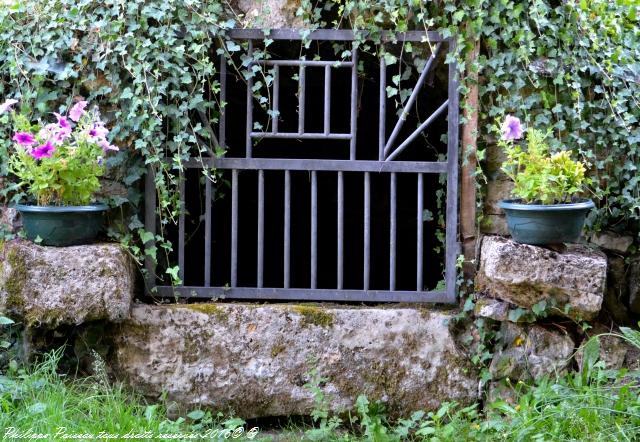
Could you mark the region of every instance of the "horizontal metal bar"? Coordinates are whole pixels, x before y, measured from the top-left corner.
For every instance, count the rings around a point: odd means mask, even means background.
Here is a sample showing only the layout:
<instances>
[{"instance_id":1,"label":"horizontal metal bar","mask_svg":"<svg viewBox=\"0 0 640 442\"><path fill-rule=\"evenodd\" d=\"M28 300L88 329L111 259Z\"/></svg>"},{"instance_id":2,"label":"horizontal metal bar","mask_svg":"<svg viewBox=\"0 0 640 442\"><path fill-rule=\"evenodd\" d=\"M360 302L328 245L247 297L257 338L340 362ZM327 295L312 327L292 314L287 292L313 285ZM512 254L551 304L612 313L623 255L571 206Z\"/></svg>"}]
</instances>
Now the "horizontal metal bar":
<instances>
[{"instance_id":1,"label":"horizontal metal bar","mask_svg":"<svg viewBox=\"0 0 640 442\"><path fill-rule=\"evenodd\" d=\"M255 63L270 66L284 66L297 67L301 66L310 67L334 67L338 68L343 67L349 67L353 66L353 61L325 60L260 60Z\"/></svg>"},{"instance_id":2,"label":"horizontal metal bar","mask_svg":"<svg viewBox=\"0 0 640 442\"><path fill-rule=\"evenodd\" d=\"M321 29L310 32L304 29L274 29L266 31L262 29L232 29L228 31L229 38L238 39L253 39L260 40L266 38L277 40L320 40L351 41L356 39L356 35L353 30L333 29ZM445 40L440 34L434 31L409 31L405 32L388 32L380 34L380 38L383 42L404 41L422 42L421 41L437 42ZM359 31L357 36L361 38L367 37L369 33L365 31Z\"/></svg>"},{"instance_id":3,"label":"horizontal metal bar","mask_svg":"<svg viewBox=\"0 0 640 442\"><path fill-rule=\"evenodd\" d=\"M347 133L309 133L287 132L250 132L250 138L268 138L272 139L276 138L285 139L322 139L329 140L333 139L338 140L351 140L351 134Z\"/></svg>"},{"instance_id":4,"label":"horizontal metal bar","mask_svg":"<svg viewBox=\"0 0 640 442\"><path fill-rule=\"evenodd\" d=\"M235 288L223 287L197 287L183 286L179 287L163 286L158 286L156 297L173 297L211 299L211 298L222 299L280 300L305 300L343 302L404 302L427 303L452 303L456 301L447 297L445 291L439 290L418 292L414 291L359 290L315 289L306 289L292 288L288 289L278 288L249 288L239 287Z\"/></svg>"},{"instance_id":5,"label":"horizontal metal bar","mask_svg":"<svg viewBox=\"0 0 640 442\"><path fill-rule=\"evenodd\" d=\"M189 160L182 165L188 168L194 168L211 167L221 169L256 170L274 170L325 171L363 172L382 173L388 172L409 173L447 173L447 162L442 162L382 161L360 161L304 159L230 158L203 158L202 160L196 159Z\"/></svg>"}]
</instances>

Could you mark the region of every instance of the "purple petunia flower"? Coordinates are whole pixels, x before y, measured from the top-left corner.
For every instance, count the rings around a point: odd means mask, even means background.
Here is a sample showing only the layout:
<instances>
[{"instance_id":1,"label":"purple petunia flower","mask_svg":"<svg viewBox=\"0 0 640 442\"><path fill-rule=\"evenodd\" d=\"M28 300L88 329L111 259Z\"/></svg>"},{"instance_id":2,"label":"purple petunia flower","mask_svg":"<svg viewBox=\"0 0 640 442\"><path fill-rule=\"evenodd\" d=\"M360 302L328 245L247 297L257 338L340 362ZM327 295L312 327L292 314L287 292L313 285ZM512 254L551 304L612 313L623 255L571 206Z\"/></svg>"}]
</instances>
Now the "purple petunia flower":
<instances>
[{"instance_id":1,"label":"purple petunia flower","mask_svg":"<svg viewBox=\"0 0 640 442\"><path fill-rule=\"evenodd\" d=\"M511 115L507 115L502 125L502 138L505 140L516 140L522 138L523 132L522 124L518 118Z\"/></svg>"},{"instance_id":2,"label":"purple petunia flower","mask_svg":"<svg viewBox=\"0 0 640 442\"><path fill-rule=\"evenodd\" d=\"M14 134L13 141L17 142L19 145L24 146L29 146L33 145L36 141L36 140L33 134L26 132L19 132Z\"/></svg>"},{"instance_id":3,"label":"purple petunia flower","mask_svg":"<svg viewBox=\"0 0 640 442\"><path fill-rule=\"evenodd\" d=\"M12 106L19 102L17 101L19 100L11 99L7 99L5 102L0 105L0 114L2 114L12 109Z\"/></svg>"},{"instance_id":4,"label":"purple petunia flower","mask_svg":"<svg viewBox=\"0 0 640 442\"><path fill-rule=\"evenodd\" d=\"M36 159L50 158L55 150L55 148L49 140L48 142L34 149L30 152L31 156Z\"/></svg>"},{"instance_id":5,"label":"purple petunia flower","mask_svg":"<svg viewBox=\"0 0 640 442\"><path fill-rule=\"evenodd\" d=\"M90 129L88 131L88 135L94 140L92 141L97 141L106 139L107 134L108 136L109 130L101 123L94 123Z\"/></svg>"},{"instance_id":6,"label":"purple petunia flower","mask_svg":"<svg viewBox=\"0 0 640 442\"><path fill-rule=\"evenodd\" d=\"M57 117L58 123L58 125L62 128L66 129L71 127L70 124L65 116L63 116L57 113L55 113L53 114Z\"/></svg>"},{"instance_id":7,"label":"purple petunia flower","mask_svg":"<svg viewBox=\"0 0 640 442\"><path fill-rule=\"evenodd\" d=\"M88 103L87 101L79 101L73 106L69 112L69 118L75 122L78 122L80 119L85 113L85 109Z\"/></svg>"}]
</instances>

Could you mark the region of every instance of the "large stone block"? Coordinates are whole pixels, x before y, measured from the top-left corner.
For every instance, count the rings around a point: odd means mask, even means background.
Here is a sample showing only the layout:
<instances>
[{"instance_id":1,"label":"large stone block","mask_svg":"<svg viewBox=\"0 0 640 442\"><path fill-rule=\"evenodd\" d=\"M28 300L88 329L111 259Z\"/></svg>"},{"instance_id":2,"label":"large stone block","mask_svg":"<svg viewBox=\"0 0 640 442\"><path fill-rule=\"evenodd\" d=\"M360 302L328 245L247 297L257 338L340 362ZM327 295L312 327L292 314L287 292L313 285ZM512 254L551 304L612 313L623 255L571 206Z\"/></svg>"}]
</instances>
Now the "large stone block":
<instances>
[{"instance_id":1,"label":"large stone block","mask_svg":"<svg viewBox=\"0 0 640 442\"><path fill-rule=\"evenodd\" d=\"M607 259L603 253L578 244L569 244L564 251L560 252L541 247L522 244L498 236L485 236L482 241L479 273L476 278L477 289L492 297L504 300L525 308L530 308L538 302L552 298L558 308L553 313L577 319L593 319L600 310L605 292L607 272Z\"/></svg>"},{"instance_id":2,"label":"large stone block","mask_svg":"<svg viewBox=\"0 0 640 442\"><path fill-rule=\"evenodd\" d=\"M132 387L145 395L156 398L166 391L169 399L187 407L204 406L248 418L288 415L307 415L315 408L312 392L304 385L311 380L312 369L324 379L319 385L333 410L340 411L352 408L358 395L385 402L391 414L405 416L417 409L434 409L443 401L473 402L478 398L478 379L468 357L460 353L447 324L454 314L439 310L430 311L407 308L349 308L284 305L252 305L218 303L164 306L136 305L131 318L114 328L115 373L128 380Z\"/></svg>"},{"instance_id":3,"label":"large stone block","mask_svg":"<svg viewBox=\"0 0 640 442\"><path fill-rule=\"evenodd\" d=\"M129 316L135 287L136 270L127 252L116 244L101 244L67 247L43 247L30 242L17 240L6 243L0 255L0 312L7 311L11 316L23 318L27 324L54 328L62 324L80 324L87 321L104 319L115 322L121 321Z\"/></svg>"}]
</instances>

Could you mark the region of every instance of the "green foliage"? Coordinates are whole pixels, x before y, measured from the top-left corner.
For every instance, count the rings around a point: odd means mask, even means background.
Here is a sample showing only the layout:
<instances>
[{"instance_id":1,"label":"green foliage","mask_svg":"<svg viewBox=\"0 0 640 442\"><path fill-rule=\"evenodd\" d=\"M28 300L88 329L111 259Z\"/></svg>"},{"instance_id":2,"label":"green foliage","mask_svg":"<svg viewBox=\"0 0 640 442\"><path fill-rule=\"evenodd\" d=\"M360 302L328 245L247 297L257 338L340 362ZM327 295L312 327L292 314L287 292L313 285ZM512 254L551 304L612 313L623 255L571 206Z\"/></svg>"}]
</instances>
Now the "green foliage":
<instances>
[{"instance_id":1,"label":"green foliage","mask_svg":"<svg viewBox=\"0 0 640 442\"><path fill-rule=\"evenodd\" d=\"M240 418L224 418L221 414L213 416L209 411L194 410L185 417L169 420L165 406L158 404L146 404L143 398L128 391L121 386L110 384L103 361L97 359L94 365L94 376L74 380L56 372L62 356L62 349L44 355L43 361L30 370L19 369L14 366L5 374L0 374L0 426L6 439L16 439L6 433L11 427L22 433L43 434L52 435L45 440L63 440L63 434L88 434L97 440L108 440L105 434L120 435L116 440L168 440L162 434L173 435L174 440L190 440L189 433L206 435L205 439L213 441L234 440L263 440L256 430L253 434ZM177 438L178 434L184 434L185 438ZM128 434L137 436L123 437Z\"/></svg>"},{"instance_id":2,"label":"green foliage","mask_svg":"<svg viewBox=\"0 0 640 442\"><path fill-rule=\"evenodd\" d=\"M539 203L543 204L566 203L571 202L572 198L583 191L585 186L589 181L585 176L586 167L582 162L571 160L569 152L563 151L551 154L549 146L546 141L547 136L537 129L529 128L527 132L527 147L524 151L521 146L513 140L500 140L499 145L506 152L506 159L501 168L515 183L512 193L526 203Z\"/></svg>"}]
</instances>

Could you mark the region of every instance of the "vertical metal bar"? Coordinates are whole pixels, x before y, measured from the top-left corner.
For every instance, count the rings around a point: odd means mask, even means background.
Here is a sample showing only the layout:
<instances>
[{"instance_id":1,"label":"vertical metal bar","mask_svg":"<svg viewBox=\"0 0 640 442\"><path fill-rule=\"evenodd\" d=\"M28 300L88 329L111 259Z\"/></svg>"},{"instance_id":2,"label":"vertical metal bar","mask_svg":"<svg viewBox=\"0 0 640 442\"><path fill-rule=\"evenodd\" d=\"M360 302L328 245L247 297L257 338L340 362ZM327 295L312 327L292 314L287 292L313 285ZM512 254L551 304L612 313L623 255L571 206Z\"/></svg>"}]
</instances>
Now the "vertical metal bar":
<instances>
[{"instance_id":1,"label":"vertical metal bar","mask_svg":"<svg viewBox=\"0 0 640 442\"><path fill-rule=\"evenodd\" d=\"M264 275L264 171L259 169L258 176L258 214L257 255L257 287L262 289L264 280L263 273Z\"/></svg>"},{"instance_id":2,"label":"vertical metal bar","mask_svg":"<svg viewBox=\"0 0 640 442\"><path fill-rule=\"evenodd\" d=\"M246 158L252 158L252 139L250 135L253 129L253 93L252 89L254 84L253 81L253 73L247 81L247 94L246 98L247 104L247 108L246 131L245 138ZM253 41L248 39L248 57L251 59L253 52ZM249 71L251 68L251 64L248 67Z\"/></svg>"},{"instance_id":3,"label":"vertical metal bar","mask_svg":"<svg viewBox=\"0 0 640 442\"><path fill-rule=\"evenodd\" d=\"M365 171L364 180L364 241L363 284L363 289L368 291L370 280L370 173Z\"/></svg>"},{"instance_id":4,"label":"vertical metal bar","mask_svg":"<svg viewBox=\"0 0 640 442\"><path fill-rule=\"evenodd\" d=\"M272 133L278 133L279 117L279 66L275 65L273 68L274 75L273 82L273 103L272 108L273 112L272 119Z\"/></svg>"},{"instance_id":5,"label":"vertical metal bar","mask_svg":"<svg viewBox=\"0 0 640 442\"><path fill-rule=\"evenodd\" d=\"M311 175L311 288L313 289L317 288L317 172L312 170Z\"/></svg>"},{"instance_id":6,"label":"vertical metal bar","mask_svg":"<svg viewBox=\"0 0 640 442\"><path fill-rule=\"evenodd\" d=\"M448 94L449 98L448 119L447 171L447 191L446 214L446 260L445 279L447 299L451 302L456 302L456 265L458 250L457 236L458 222L457 212L458 192L458 147L459 125L459 101L457 71L457 64L452 60L449 64ZM450 53L455 52L455 37L448 40Z\"/></svg>"},{"instance_id":7,"label":"vertical metal bar","mask_svg":"<svg viewBox=\"0 0 640 442\"><path fill-rule=\"evenodd\" d=\"M379 92L379 153L378 157L380 162L384 160L384 152L386 132L386 63L384 57L380 57L380 68L379 79L380 83Z\"/></svg>"},{"instance_id":8,"label":"vertical metal bar","mask_svg":"<svg viewBox=\"0 0 640 442\"><path fill-rule=\"evenodd\" d=\"M324 88L324 134L327 135L330 133L330 125L331 103L331 68L328 64L326 67L325 65Z\"/></svg>"},{"instance_id":9,"label":"vertical metal bar","mask_svg":"<svg viewBox=\"0 0 640 442\"><path fill-rule=\"evenodd\" d=\"M232 169L232 198L231 241L231 287L237 287L237 280L238 234L238 169Z\"/></svg>"},{"instance_id":10,"label":"vertical metal bar","mask_svg":"<svg viewBox=\"0 0 640 442\"><path fill-rule=\"evenodd\" d=\"M392 172L390 176L390 248L389 271L389 290L395 290L396 282L396 204L397 182L396 172Z\"/></svg>"},{"instance_id":11,"label":"vertical metal bar","mask_svg":"<svg viewBox=\"0 0 640 442\"><path fill-rule=\"evenodd\" d=\"M358 89L357 91L358 83L357 75L358 53L357 49L355 46L352 50L352 61L353 63L351 75L351 94L350 113L351 111L350 120L350 133L351 137L350 142L350 160L356 160L356 143L357 121L357 103Z\"/></svg>"},{"instance_id":12,"label":"vertical metal bar","mask_svg":"<svg viewBox=\"0 0 640 442\"><path fill-rule=\"evenodd\" d=\"M212 230L212 191L211 180L207 173L205 177L205 234L204 245L205 249L204 264L204 286L208 288L211 284L211 256L212 240L211 236Z\"/></svg>"},{"instance_id":13,"label":"vertical metal bar","mask_svg":"<svg viewBox=\"0 0 640 442\"><path fill-rule=\"evenodd\" d=\"M285 169L285 184L284 207L284 288L290 288L290 225L291 203L291 184L290 171Z\"/></svg>"},{"instance_id":14,"label":"vertical metal bar","mask_svg":"<svg viewBox=\"0 0 640 442\"><path fill-rule=\"evenodd\" d=\"M344 261L344 192L343 171L338 171L337 192L337 289L343 289Z\"/></svg>"},{"instance_id":15,"label":"vertical metal bar","mask_svg":"<svg viewBox=\"0 0 640 442\"><path fill-rule=\"evenodd\" d=\"M416 268L416 290L421 292L424 288L423 279L423 225L424 227L423 218L424 205L423 192L423 174L419 172L417 180L417 245Z\"/></svg>"},{"instance_id":16,"label":"vertical metal bar","mask_svg":"<svg viewBox=\"0 0 640 442\"><path fill-rule=\"evenodd\" d=\"M179 234L178 239L178 261L179 271L178 275L181 280L184 281L184 271L185 249L185 213L186 209L185 204L185 177L182 171L180 172L178 185L179 199L180 210L179 214L178 225Z\"/></svg>"},{"instance_id":17,"label":"vertical metal bar","mask_svg":"<svg viewBox=\"0 0 640 442\"><path fill-rule=\"evenodd\" d=\"M153 238L144 244L145 249L155 249L156 221L156 197L155 174L152 165L148 165L145 180L145 230L153 235ZM156 285L156 259L145 252L146 286L149 291Z\"/></svg>"},{"instance_id":18,"label":"vertical metal bar","mask_svg":"<svg viewBox=\"0 0 640 442\"><path fill-rule=\"evenodd\" d=\"M299 70L299 90L298 97L299 101L298 114L299 119L298 124L298 133L300 134L304 133L305 127L305 104L306 86L306 82L305 73L306 69L304 65L300 65Z\"/></svg>"},{"instance_id":19,"label":"vertical metal bar","mask_svg":"<svg viewBox=\"0 0 640 442\"><path fill-rule=\"evenodd\" d=\"M226 147L226 101L227 93L226 89L227 79L227 65L225 55L221 55L220 70L220 102L224 105L222 105L220 110L219 127L219 139L220 147Z\"/></svg>"}]
</instances>

